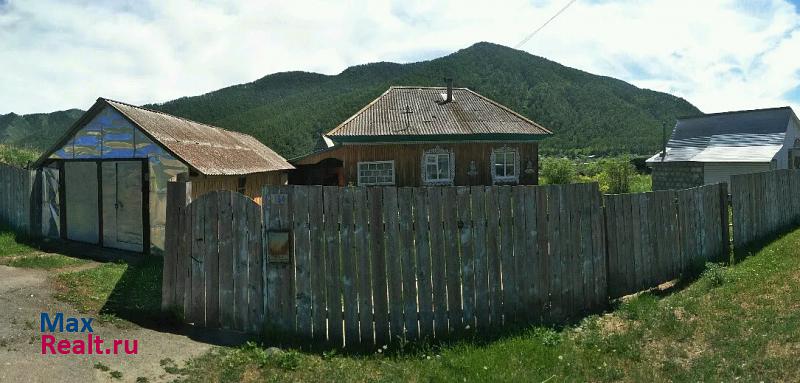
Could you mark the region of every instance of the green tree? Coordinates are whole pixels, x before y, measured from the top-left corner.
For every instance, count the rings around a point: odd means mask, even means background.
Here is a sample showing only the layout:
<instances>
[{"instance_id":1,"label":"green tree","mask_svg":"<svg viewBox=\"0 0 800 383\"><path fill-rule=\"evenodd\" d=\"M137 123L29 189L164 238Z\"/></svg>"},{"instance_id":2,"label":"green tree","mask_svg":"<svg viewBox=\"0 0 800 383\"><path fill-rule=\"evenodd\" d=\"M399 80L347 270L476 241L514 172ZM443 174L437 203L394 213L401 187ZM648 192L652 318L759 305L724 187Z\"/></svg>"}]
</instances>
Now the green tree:
<instances>
[{"instance_id":1,"label":"green tree","mask_svg":"<svg viewBox=\"0 0 800 383\"><path fill-rule=\"evenodd\" d=\"M540 173L545 184L566 184L573 183L576 178L576 165L572 160L565 158L546 157L541 159L540 164L541 168Z\"/></svg>"},{"instance_id":2,"label":"green tree","mask_svg":"<svg viewBox=\"0 0 800 383\"><path fill-rule=\"evenodd\" d=\"M601 188L606 192L612 194L618 194L631 192L631 187L633 179L636 174L636 170L628 156L602 160L601 163L602 170L600 177Z\"/></svg>"}]
</instances>

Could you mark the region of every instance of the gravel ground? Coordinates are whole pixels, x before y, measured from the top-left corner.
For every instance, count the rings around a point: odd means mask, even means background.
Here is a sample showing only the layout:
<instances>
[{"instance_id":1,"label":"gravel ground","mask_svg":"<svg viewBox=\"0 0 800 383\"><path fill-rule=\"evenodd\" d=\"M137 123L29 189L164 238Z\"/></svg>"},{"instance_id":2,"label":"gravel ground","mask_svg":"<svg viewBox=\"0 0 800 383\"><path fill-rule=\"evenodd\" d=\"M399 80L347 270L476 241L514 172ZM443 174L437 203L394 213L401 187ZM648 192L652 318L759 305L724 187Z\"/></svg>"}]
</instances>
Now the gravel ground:
<instances>
[{"instance_id":1,"label":"gravel ground","mask_svg":"<svg viewBox=\"0 0 800 383\"><path fill-rule=\"evenodd\" d=\"M47 277L54 272L0 266L0 382L88 382L92 381L137 382L157 382L170 381L177 377L166 372L159 362L168 357L181 366L187 360L208 351L211 345L193 340L183 335L157 331L132 325L120 326L108 323L93 323L94 335L102 337L107 344L112 339L138 339L138 355L41 355L40 312L52 313L63 312L65 316L81 317L74 308L53 298L53 288ZM57 339L86 339L86 335L63 334L55 334ZM110 368L106 372L94 367L98 362ZM120 379L111 377L112 370L122 374Z\"/></svg>"}]
</instances>

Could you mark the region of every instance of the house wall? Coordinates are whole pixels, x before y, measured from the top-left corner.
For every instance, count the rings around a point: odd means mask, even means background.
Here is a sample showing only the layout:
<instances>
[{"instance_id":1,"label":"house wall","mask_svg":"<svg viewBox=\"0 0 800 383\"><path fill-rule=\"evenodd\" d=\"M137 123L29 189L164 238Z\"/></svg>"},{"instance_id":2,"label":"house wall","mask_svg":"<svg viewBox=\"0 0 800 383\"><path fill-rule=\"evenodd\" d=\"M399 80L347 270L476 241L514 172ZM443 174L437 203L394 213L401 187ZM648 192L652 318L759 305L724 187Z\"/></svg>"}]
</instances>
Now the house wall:
<instances>
[{"instance_id":1,"label":"house wall","mask_svg":"<svg viewBox=\"0 0 800 383\"><path fill-rule=\"evenodd\" d=\"M796 160L796 158L800 158L800 122L793 118L790 118L783 146L776 156L777 166L778 169L800 169L800 161Z\"/></svg>"},{"instance_id":2,"label":"house wall","mask_svg":"<svg viewBox=\"0 0 800 383\"><path fill-rule=\"evenodd\" d=\"M238 191L240 176L205 176L201 175L188 178L192 183L192 200L212 191L223 190ZM252 199L260 205L261 201L262 188L267 185L285 185L287 182L287 172L277 172L271 172L257 173L246 175L245 189L243 194Z\"/></svg>"},{"instance_id":3,"label":"house wall","mask_svg":"<svg viewBox=\"0 0 800 383\"><path fill-rule=\"evenodd\" d=\"M343 145L337 149L330 150L306 157L295 163L299 165L312 165L330 157L343 161L343 176L345 184L358 185L357 164L362 161L395 161L395 186L422 186L422 175L421 164L423 153L429 149L439 148L452 150L455 158L455 185L492 185L491 160L492 149L504 147L516 148L519 154L520 172L519 184L535 185L538 180L538 143L534 142L515 143L499 142L467 142L463 143L431 143ZM475 162L476 175L469 175L471 161ZM529 174L525 172L529 162L533 172Z\"/></svg>"},{"instance_id":4,"label":"house wall","mask_svg":"<svg viewBox=\"0 0 800 383\"><path fill-rule=\"evenodd\" d=\"M682 189L699 186L704 184L704 169L702 163L686 162L663 162L651 163L653 169L652 176L652 184L653 190L671 190Z\"/></svg>"},{"instance_id":5,"label":"house wall","mask_svg":"<svg viewBox=\"0 0 800 383\"><path fill-rule=\"evenodd\" d=\"M704 184L710 184L724 182L730 184L730 176L735 175L763 172L771 170L771 164L766 162L760 163L704 163Z\"/></svg>"}]
</instances>

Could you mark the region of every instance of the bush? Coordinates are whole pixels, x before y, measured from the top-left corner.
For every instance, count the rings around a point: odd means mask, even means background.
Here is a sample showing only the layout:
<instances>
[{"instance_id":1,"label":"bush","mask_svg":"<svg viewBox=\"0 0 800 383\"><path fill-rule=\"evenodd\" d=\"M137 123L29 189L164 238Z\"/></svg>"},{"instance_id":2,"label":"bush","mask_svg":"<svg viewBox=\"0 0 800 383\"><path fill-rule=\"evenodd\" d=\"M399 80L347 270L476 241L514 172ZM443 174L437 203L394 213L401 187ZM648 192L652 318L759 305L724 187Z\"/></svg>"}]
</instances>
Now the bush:
<instances>
[{"instance_id":1,"label":"bush","mask_svg":"<svg viewBox=\"0 0 800 383\"><path fill-rule=\"evenodd\" d=\"M576 177L576 167L573 161L566 158L560 158L546 157L541 159L541 169L540 173L545 184L566 184L573 183Z\"/></svg>"},{"instance_id":2,"label":"bush","mask_svg":"<svg viewBox=\"0 0 800 383\"><path fill-rule=\"evenodd\" d=\"M606 193L614 194L627 193L631 192L631 187L633 179L636 174L636 169L630 161L628 157L625 157L603 160L601 165L603 169L600 175L601 186Z\"/></svg>"}]
</instances>

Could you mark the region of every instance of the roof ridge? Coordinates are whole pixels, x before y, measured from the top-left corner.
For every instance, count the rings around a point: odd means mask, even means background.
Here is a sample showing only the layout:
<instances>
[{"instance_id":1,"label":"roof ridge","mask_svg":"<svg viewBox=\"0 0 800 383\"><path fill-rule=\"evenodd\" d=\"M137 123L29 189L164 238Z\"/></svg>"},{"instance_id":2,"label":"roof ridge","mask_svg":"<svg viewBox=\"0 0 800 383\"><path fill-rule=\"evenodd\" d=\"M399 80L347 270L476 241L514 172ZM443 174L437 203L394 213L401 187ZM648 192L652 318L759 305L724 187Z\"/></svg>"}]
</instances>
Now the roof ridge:
<instances>
[{"instance_id":1,"label":"roof ridge","mask_svg":"<svg viewBox=\"0 0 800 383\"><path fill-rule=\"evenodd\" d=\"M129 103L102 97L98 98L108 102L112 102L135 108L146 111L163 115L196 124L202 125L211 128L220 130L231 133L234 131L223 128L205 123L174 115L161 111L131 104Z\"/></svg>"},{"instance_id":2,"label":"roof ridge","mask_svg":"<svg viewBox=\"0 0 800 383\"><path fill-rule=\"evenodd\" d=\"M394 89L447 89L447 87L445 86L421 86L401 85L394 85L389 87L389 90ZM465 87L454 87L451 89L456 90L469 90L469 88Z\"/></svg>"},{"instance_id":3,"label":"roof ridge","mask_svg":"<svg viewBox=\"0 0 800 383\"><path fill-rule=\"evenodd\" d=\"M785 109L792 110L791 106L783 106L781 107L773 107L767 108L751 109L731 111L720 112L695 115L681 116L676 119L679 120L684 120L702 118L707 117L724 115L731 114L748 113L768 111L782 110Z\"/></svg>"}]
</instances>

